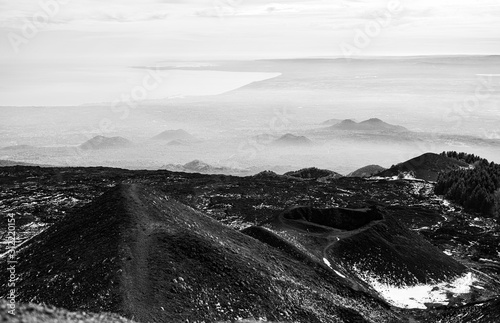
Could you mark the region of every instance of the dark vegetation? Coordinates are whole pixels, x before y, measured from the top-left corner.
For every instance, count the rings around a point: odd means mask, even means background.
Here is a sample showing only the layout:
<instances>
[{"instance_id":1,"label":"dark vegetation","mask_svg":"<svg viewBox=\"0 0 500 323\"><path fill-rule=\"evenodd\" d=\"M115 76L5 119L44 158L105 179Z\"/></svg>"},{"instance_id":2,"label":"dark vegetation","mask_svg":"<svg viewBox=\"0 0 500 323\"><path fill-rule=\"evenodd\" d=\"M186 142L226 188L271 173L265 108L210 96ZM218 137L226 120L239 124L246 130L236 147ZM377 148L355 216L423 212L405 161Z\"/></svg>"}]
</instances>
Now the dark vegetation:
<instances>
[{"instance_id":1,"label":"dark vegetation","mask_svg":"<svg viewBox=\"0 0 500 323\"><path fill-rule=\"evenodd\" d=\"M448 199L453 201L463 206L468 211L480 213L487 216L500 217L500 165L494 163L474 155L452 151L444 153L442 155L462 161L472 165L470 168L464 168L440 173L436 185L435 190L436 194L443 195Z\"/></svg>"},{"instance_id":2,"label":"dark vegetation","mask_svg":"<svg viewBox=\"0 0 500 323\"><path fill-rule=\"evenodd\" d=\"M472 154L464 153L466 152L446 151L448 152L443 152L439 155L446 157L452 158L466 163L471 165L477 162L481 162L486 159L479 156Z\"/></svg>"}]
</instances>

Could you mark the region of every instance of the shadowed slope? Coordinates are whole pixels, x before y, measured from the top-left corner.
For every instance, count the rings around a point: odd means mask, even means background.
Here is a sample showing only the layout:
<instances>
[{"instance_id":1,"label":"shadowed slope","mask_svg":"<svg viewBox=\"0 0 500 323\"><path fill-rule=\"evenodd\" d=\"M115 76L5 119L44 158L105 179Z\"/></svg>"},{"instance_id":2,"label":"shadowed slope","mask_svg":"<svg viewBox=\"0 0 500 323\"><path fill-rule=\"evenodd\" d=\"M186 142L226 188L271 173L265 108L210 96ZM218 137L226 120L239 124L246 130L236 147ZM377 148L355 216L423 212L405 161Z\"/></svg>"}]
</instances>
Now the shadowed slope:
<instances>
[{"instance_id":1,"label":"shadowed slope","mask_svg":"<svg viewBox=\"0 0 500 323\"><path fill-rule=\"evenodd\" d=\"M374 281L393 286L409 286L446 281L458 277L466 272L467 268L441 252L419 235L408 230L393 217L376 207L361 209L334 208L328 209L318 209L307 207L297 207L283 212L267 225L267 231L248 228L245 232L268 244L286 252L294 258L315 263L324 263L338 276L356 289L364 290L375 295L379 292L379 286Z\"/></svg>"},{"instance_id":2,"label":"shadowed slope","mask_svg":"<svg viewBox=\"0 0 500 323\"><path fill-rule=\"evenodd\" d=\"M306 179L318 179L324 177L339 178L343 176L333 171L328 170L324 169L319 169L315 167L310 167L312 168L304 168L300 169L300 170L287 172L282 175Z\"/></svg>"},{"instance_id":3,"label":"shadowed slope","mask_svg":"<svg viewBox=\"0 0 500 323\"><path fill-rule=\"evenodd\" d=\"M470 166L464 162L451 158L433 153L426 153L424 154L393 166L392 167L377 174L379 176L389 177L392 176L396 176L401 173L412 173L416 178L431 181L436 181L438 176L439 172L462 168L467 168Z\"/></svg>"},{"instance_id":4,"label":"shadowed slope","mask_svg":"<svg viewBox=\"0 0 500 323\"><path fill-rule=\"evenodd\" d=\"M433 246L422 237L408 230L393 217L386 215L384 220L375 224L368 229L340 240L329 250L329 254L349 268L356 268L359 272L368 273L384 283L398 286L428 283L434 281L443 281L462 274L466 271L466 267L460 264Z\"/></svg>"},{"instance_id":5,"label":"shadowed slope","mask_svg":"<svg viewBox=\"0 0 500 323\"><path fill-rule=\"evenodd\" d=\"M303 225L307 223L311 227L327 227L327 229L354 230L364 226L372 221L384 219L382 215L377 209L356 209L340 208L318 209L307 207L297 207L289 210L280 215L280 222L295 226Z\"/></svg>"},{"instance_id":6,"label":"shadowed slope","mask_svg":"<svg viewBox=\"0 0 500 323\"><path fill-rule=\"evenodd\" d=\"M362 177L362 178L366 177L370 177L385 170L386 169L381 166L377 165L369 165L358 169L348 174L347 177Z\"/></svg>"},{"instance_id":7,"label":"shadowed slope","mask_svg":"<svg viewBox=\"0 0 500 323\"><path fill-rule=\"evenodd\" d=\"M384 303L362 292L353 290L343 281L326 269L290 257L285 253L239 232L228 228L200 213L171 199L159 192L136 185L121 185L104 194L91 204L37 236L20 251L17 269L20 279L18 283L18 302L37 301L71 309L83 309L97 312L104 310L121 314L140 322L170 322L231 320L238 318L265 318L276 321L328 322L401 322L400 318ZM8 291L6 284L1 284L0 294L5 296Z\"/></svg>"}]
</instances>

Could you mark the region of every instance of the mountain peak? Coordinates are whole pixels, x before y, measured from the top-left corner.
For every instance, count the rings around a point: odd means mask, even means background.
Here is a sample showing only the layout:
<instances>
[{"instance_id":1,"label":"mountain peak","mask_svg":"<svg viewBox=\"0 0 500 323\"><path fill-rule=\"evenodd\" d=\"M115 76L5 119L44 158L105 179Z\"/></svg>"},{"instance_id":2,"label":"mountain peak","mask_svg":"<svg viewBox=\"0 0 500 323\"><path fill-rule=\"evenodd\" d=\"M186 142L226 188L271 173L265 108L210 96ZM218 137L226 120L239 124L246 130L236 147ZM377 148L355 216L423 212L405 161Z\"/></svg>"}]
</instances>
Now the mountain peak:
<instances>
[{"instance_id":1,"label":"mountain peak","mask_svg":"<svg viewBox=\"0 0 500 323\"><path fill-rule=\"evenodd\" d=\"M362 178L366 177L370 177L385 170L386 169L381 166L377 165L367 165L352 172L347 175L349 177L362 177Z\"/></svg>"},{"instance_id":2,"label":"mountain peak","mask_svg":"<svg viewBox=\"0 0 500 323\"><path fill-rule=\"evenodd\" d=\"M125 138L117 136L113 137L109 137L98 135L88 140L79 146L81 149L90 150L112 149L117 148L121 148L128 147L132 145L131 141Z\"/></svg>"},{"instance_id":3,"label":"mountain peak","mask_svg":"<svg viewBox=\"0 0 500 323\"><path fill-rule=\"evenodd\" d=\"M166 130L155 136L151 139L158 140L171 141L178 140L189 141L193 141L197 139L192 135L186 131L182 129L176 129L174 130Z\"/></svg>"},{"instance_id":4,"label":"mountain peak","mask_svg":"<svg viewBox=\"0 0 500 323\"><path fill-rule=\"evenodd\" d=\"M194 160L189 162L183 165L185 168L195 170L200 170L203 168L208 168L213 167L208 164L197 159Z\"/></svg>"},{"instance_id":5,"label":"mountain peak","mask_svg":"<svg viewBox=\"0 0 500 323\"><path fill-rule=\"evenodd\" d=\"M326 177L335 178L339 178L343 176L331 170L330 170L315 168L317 167L312 167L308 168L305 168L294 171L287 172L283 175L294 177L306 179L318 179Z\"/></svg>"},{"instance_id":6,"label":"mountain peak","mask_svg":"<svg viewBox=\"0 0 500 323\"><path fill-rule=\"evenodd\" d=\"M371 118L367 120L366 120L360 123L382 123L386 124L387 123L378 118Z\"/></svg>"},{"instance_id":7,"label":"mountain peak","mask_svg":"<svg viewBox=\"0 0 500 323\"><path fill-rule=\"evenodd\" d=\"M304 136L295 135L290 133L287 133L274 141L274 144L286 146L287 145L309 145L313 142L311 140Z\"/></svg>"},{"instance_id":8,"label":"mountain peak","mask_svg":"<svg viewBox=\"0 0 500 323\"><path fill-rule=\"evenodd\" d=\"M408 130L402 126L389 124L378 118L371 118L358 123L350 119L343 120L343 121L328 128L335 130L360 131L373 131L380 132L384 131L397 132L403 132Z\"/></svg>"}]
</instances>

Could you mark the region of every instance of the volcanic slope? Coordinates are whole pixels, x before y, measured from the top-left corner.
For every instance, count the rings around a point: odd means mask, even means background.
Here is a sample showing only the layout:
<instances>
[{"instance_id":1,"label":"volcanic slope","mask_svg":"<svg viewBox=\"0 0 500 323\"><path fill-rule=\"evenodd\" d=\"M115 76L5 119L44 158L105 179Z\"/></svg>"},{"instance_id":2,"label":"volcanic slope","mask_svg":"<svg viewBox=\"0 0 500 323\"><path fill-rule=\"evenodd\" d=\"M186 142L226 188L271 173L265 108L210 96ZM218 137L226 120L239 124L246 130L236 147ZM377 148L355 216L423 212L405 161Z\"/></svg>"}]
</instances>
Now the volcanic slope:
<instances>
[{"instance_id":1,"label":"volcanic slope","mask_svg":"<svg viewBox=\"0 0 500 323\"><path fill-rule=\"evenodd\" d=\"M386 169L381 166L377 165L369 165L358 169L352 172L347 175L349 177L360 177L364 178L366 177L370 177L385 170Z\"/></svg>"},{"instance_id":2,"label":"volcanic slope","mask_svg":"<svg viewBox=\"0 0 500 323\"><path fill-rule=\"evenodd\" d=\"M296 171L292 171L284 173L283 175L306 179L317 179L325 177L335 178L339 178L343 176L333 171L328 170L324 169L319 169L315 167L310 167L312 168L304 168Z\"/></svg>"},{"instance_id":3,"label":"volcanic slope","mask_svg":"<svg viewBox=\"0 0 500 323\"><path fill-rule=\"evenodd\" d=\"M284 212L262 227L254 227L243 230L244 232L266 243L284 250L297 259L313 262L324 262L337 276L342 278L354 288L377 295L378 291L373 285L371 278L392 286L408 286L445 281L464 274L468 269L444 254L419 235L408 230L396 219L377 207L358 209L339 208L319 209L308 207L295 207Z\"/></svg>"},{"instance_id":4,"label":"volcanic slope","mask_svg":"<svg viewBox=\"0 0 500 323\"><path fill-rule=\"evenodd\" d=\"M19 251L16 272L20 278L16 285L18 301L44 303L64 308L97 312L106 311L120 314L139 322L184 322L232 320L244 318L265 318L272 321L326 322L407 322L406 318L380 300L362 291L351 288L348 282L338 277L323 263L302 261L242 233L224 226L218 222L172 199L156 190L136 184L121 184L27 242ZM0 273L0 295L5 297L9 289L4 282L8 281L7 270Z\"/></svg>"},{"instance_id":5,"label":"volcanic slope","mask_svg":"<svg viewBox=\"0 0 500 323\"><path fill-rule=\"evenodd\" d=\"M462 168L468 168L469 166L467 163L451 158L433 153L426 153L419 156L393 166L377 174L377 176L382 176L387 177L396 176L402 173L412 173L414 177L428 181L436 181L438 176L439 172Z\"/></svg>"}]
</instances>

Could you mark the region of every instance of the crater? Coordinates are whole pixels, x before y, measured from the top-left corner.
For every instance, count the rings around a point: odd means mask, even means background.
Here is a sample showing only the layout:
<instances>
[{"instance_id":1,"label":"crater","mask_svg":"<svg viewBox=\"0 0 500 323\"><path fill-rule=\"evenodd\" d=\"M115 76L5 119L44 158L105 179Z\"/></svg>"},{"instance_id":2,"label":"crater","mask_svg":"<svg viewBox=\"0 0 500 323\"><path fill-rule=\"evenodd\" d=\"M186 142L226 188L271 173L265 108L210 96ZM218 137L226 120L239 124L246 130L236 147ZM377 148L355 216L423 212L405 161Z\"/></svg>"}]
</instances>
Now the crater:
<instances>
[{"instance_id":1,"label":"crater","mask_svg":"<svg viewBox=\"0 0 500 323\"><path fill-rule=\"evenodd\" d=\"M383 213L375 207L358 209L342 208L336 208L320 209L309 207L296 207L285 211L278 217L282 223L300 230L322 232L330 231L333 229L350 231L358 229L367 225L371 222L384 219Z\"/></svg>"}]
</instances>

